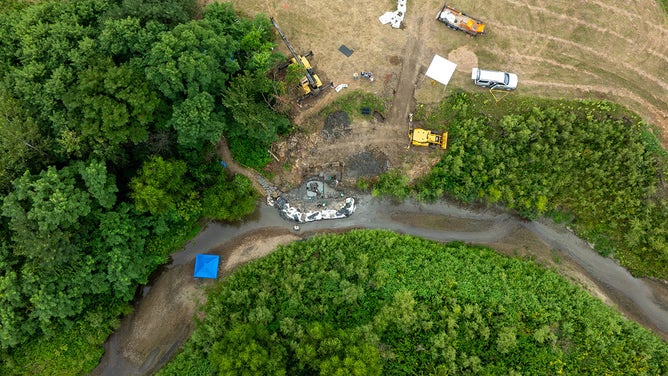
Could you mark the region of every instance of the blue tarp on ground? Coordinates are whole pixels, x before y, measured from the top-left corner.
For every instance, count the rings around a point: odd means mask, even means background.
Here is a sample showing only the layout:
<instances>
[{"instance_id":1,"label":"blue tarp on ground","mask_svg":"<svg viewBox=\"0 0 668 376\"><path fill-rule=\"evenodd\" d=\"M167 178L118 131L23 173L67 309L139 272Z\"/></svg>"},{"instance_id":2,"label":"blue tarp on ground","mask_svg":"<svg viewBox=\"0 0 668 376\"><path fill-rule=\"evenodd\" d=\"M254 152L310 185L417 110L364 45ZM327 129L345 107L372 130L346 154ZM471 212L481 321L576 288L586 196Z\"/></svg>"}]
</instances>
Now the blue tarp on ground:
<instances>
[{"instance_id":1,"label":"blue tarp on ground","mask_svg":"<svg viewBox=\"0 0 668 376\"><path fill-rule=\"evenodd\" d=\"M216 255L198 254L196 256L194 271L194 277L199 278L217 278L218 272L219 259L220 257Z\"/></svg>"}]
</instances>

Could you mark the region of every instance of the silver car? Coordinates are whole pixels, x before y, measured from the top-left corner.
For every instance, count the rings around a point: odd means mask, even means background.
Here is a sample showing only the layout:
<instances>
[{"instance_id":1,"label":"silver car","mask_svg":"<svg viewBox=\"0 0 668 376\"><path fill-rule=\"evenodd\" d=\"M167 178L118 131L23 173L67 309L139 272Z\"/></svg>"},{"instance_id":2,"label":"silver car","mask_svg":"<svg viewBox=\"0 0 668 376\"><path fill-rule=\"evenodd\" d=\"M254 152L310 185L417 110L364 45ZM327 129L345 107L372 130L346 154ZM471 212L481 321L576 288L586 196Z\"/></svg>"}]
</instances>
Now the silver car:
<instances>
[{"instance_id":1,"label":"silver car","mask_svg":"<svg viewBox=\"0 0 668 376\"><path fill-rule=\"evenodd\" d=\"M481 87L487 87L492 89L507 90L512 90L516 88L518 83L518 78L516 74L505 72L482 70L477 68L473 68L471 77L475 84Z\"/></svg>"}]
</instances>

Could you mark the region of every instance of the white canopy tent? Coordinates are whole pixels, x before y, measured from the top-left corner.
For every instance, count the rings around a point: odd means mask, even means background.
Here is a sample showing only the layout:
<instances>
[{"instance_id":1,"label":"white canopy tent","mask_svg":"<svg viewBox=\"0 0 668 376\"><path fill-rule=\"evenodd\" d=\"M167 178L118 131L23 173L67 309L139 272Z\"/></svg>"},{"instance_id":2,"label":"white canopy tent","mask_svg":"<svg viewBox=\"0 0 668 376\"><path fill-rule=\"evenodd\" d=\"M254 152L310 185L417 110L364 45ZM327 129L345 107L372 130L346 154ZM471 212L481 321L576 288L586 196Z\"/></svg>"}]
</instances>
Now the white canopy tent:
<instances>
[{"instance_id":1,"label":"white canopy tent","mask_svg":"<svg viewBox=\"0 0 668 376\"><path fill-rule=\"evenodd\" d=\"M428 69L427 68L426 76L431 78L440 83L447 86L456 68L457 64L454 63L438 55L435 55Z\"/></svg>"}]
</instances>

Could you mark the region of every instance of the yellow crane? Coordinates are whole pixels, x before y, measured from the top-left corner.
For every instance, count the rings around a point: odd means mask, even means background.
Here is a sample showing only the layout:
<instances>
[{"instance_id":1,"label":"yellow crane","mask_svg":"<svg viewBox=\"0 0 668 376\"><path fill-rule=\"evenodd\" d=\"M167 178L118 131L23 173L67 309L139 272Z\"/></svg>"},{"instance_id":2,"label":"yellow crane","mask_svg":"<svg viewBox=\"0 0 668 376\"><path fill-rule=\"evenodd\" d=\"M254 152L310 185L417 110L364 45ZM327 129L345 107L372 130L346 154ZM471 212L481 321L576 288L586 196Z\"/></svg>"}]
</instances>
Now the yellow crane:
<instances>
[{"instance_id":1,"label":"yellow crane","mask_svg":"<svg viewBox=\"0 0 668 376\"><path fill-rule=\"evenodd\" d=\"M292 56L291 60L291 64L297 64L304 68L305 74L300 81L300 85L303 96L315 95L318 94L323 84L318 76L314 71L313 68L307 58L311 53L311 52L303 56L296 53L296 52L274 18L272 16L270 20L287 47Z\"/></svg>"}]
</instances>

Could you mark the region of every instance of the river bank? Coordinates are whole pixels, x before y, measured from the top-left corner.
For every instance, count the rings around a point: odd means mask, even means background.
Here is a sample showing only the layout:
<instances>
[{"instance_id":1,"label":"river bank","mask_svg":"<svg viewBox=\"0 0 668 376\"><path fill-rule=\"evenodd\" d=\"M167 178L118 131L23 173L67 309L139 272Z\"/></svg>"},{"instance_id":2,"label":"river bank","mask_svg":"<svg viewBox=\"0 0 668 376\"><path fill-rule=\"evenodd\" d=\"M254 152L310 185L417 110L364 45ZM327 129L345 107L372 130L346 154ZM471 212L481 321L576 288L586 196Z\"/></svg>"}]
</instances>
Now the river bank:
<instances>
[{"instance_id":1,"label":"river bank","mask_svg":"<svg viewBox=\"0 0 668 376\"><path fill-rule=\"evenodd\" d=\"M446 202L428 205L411 202L396 204L366 196L357 199L358 210L351 217L333 221L321 221L303 224L299 233L292 231L293 223L281 219L276 209L261 204L254 215L237 224L211 223L181 251L172 255L172 261L147 290L145 296L137 302L135 311L123 320L121 326L110 338L105 346L105 354L100 364L90 375L143 375L152 374L170 359L190 335L195 325L194 316L199 314L198 308L206 302L206 289L214 282L197 280L191 277L196 253L221 254L222 274L230 273L236 267L252 259L264 256L280 245L326 232L339 232L354 228L387 229L443 242L456 240L490 246L507 255L530 258L562 274L626 316L668 340L668 288L664 283L635 278L611 259L602 257L568 230L549 221L527 221L507 213L487 208L473 209Z\"/></svg>"}]
</instances>

